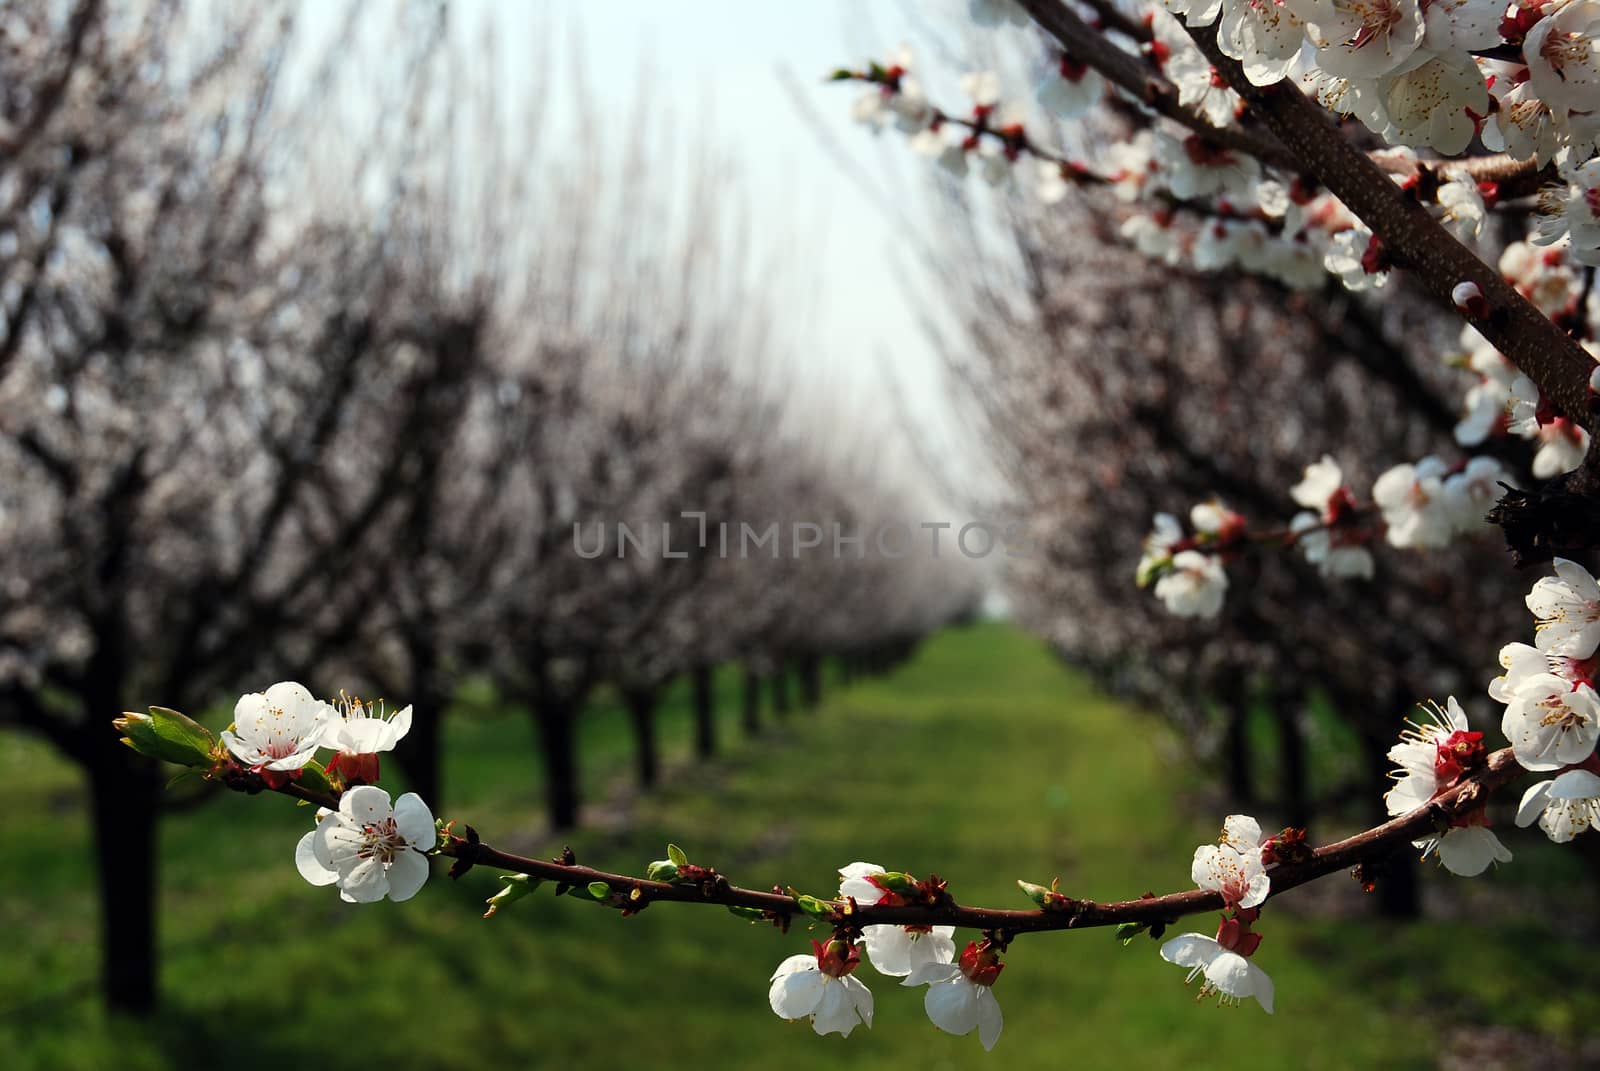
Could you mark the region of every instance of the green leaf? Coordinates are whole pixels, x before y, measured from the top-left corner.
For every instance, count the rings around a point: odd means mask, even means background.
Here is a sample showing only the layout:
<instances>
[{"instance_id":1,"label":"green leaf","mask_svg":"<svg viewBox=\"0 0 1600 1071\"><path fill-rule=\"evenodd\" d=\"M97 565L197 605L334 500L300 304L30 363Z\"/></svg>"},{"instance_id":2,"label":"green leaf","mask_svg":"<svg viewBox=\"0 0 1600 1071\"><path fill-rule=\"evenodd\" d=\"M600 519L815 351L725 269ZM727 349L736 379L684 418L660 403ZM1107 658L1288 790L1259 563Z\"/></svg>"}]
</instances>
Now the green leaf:
<instances>
[{"instance_id":1,"label":"green leaf","mask_svg":"<svg viewBox=\"0 0 1600 1071\"><path fill-rule=\"evenodd\" d=\"M840 68L832 72L828 80L836 82L852 80L856 77L855 73L848 69Z\"/></svg>"},{"instance_id":2,"label":"green leaf","mask_svg":"<svg viewBox=\"0 0 1600 1071\"><path fill-rule=\"evenodd\" d=\"M669 883L677 880L678 874L678 866L670 860L658 860L650 863L647 868L646 876L649 880Z\"/></svg>"},{"instance_id":3,"label":"green leaf","mask_svg":"<svg viewBox=\"0 0 1600 1071\"><path fill-rule=\"evenodd\" d=\"M209 731L180 712L159 706L151 706L147 715L129 712L113 721L113 725L124 734L122 742L141 754L176 765L192 767L211 766L215 741Z\"/></svg>"},{"instance_id":4,"label":"green leaf","mask_svg":"<svg viewBox=\"0 0 1600 1071\"><path fill-rule=\"evenodd\" d=\"M795 899L802 912L808 915L816 917L824 917L830 915L836 910L833 904L808 895L802 894L790 886L786 892Z\"/></svg>"},{"instance_id":5,"label":"green leaf","mask_svg":"<svg viewBox=\"0 0 1600 1071\"><path fill-rule=\"evenodd\" d=\"M729 905L728 910L736 916L754 922L764 921L767 917L765 912L757 908L735 905Z\"/></svg>"},{"instance_id":6,"label":"green leaf","mask_svg":"<svg viewBox=\"0 0 1600 1071\"><path fill-rule=\"evenodd\" d=\"M587 891L592 899L599 900L604 900L608 898L612 889L608 883L601 881L596 881L587 884Z\"/></svg>"},{"instance_id":7,"label":"green leaf","mask_svg":"<svg viewBox=\"0 0 1600 1071\"><path fill-rule=\"evenodd\" d=\"M688 865L689 860L685 852L678 845L668 843L668 858L674 866L680 868Z\"/></svg>"},{"instance_id":8,"label":"green leaf","mask_svg":"<svg viewBox=\"0 0 1600 1071\"><path fill-rule=\"evenodd\" d=\"M298 783L304 788L319 792L332 793L333 787L326 774L324 767L315 760L310 760L302 770Z\"/></svg>"},{"instance_id":9,"label":"green leaf","mask_svg":"<svg viewBox=\"0 0 1600 1071\"><path fill-rule=\"evenodd\" d=\"M1125 946L1131 943L1145 928L1145 924L1134 922L1126 922L1117 927L1115 933L1116 938Z\"/></svg>"}]
</instances>

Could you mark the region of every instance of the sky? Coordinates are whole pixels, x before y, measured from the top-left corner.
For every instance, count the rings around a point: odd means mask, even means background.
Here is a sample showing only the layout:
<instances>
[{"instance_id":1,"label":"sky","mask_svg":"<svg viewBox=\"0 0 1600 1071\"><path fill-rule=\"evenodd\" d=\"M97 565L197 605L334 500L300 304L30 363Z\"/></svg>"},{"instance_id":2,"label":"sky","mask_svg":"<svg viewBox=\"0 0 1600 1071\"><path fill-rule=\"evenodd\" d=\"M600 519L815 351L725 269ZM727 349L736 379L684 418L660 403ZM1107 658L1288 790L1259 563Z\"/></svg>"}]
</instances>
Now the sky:
<instances>
[{"instance_id":1,"label":"sky","mask_svg":"<svg viewBox=\"0 0 1600 1071\"><path fill-rule=\"evenodd\" d=\"M915 163L894 135L876 137L850 119L850 105L860 87L825 83L827 72L887 54L915 31L919 16L897 0L791 3L707 0L663 4L656 0L473 0L459 7L465 23L491 19L507 58L507 76L513 88L541 36L557 40L556 57L576 41L601 97L620 109L631 107L644 63L654 71L651 94L713 138L733 159L755 221L754 240L788 257L798 230L799 286L814 288L815 300L797 301L797 321L782 325L803 364L798 393L815 395L806 407L837 414L841 396L864 407L889 438L901 431L889 381L900 384L912 419L935 441L949 436L939 357L924 335L901 277L907 258L897 256L897 222L890 214L919 196ZM871 176L890 209L850 178L849 169Z\"/></svg>"}]
</instances>

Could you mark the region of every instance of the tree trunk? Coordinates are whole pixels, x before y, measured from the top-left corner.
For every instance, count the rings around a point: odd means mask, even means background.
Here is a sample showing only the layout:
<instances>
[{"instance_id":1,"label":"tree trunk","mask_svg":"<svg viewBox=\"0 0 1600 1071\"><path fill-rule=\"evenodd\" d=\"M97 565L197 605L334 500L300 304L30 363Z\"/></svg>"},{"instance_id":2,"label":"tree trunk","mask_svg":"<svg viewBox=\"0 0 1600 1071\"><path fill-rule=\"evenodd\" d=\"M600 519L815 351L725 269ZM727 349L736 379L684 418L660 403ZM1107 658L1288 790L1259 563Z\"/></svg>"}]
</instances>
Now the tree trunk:
<instances>
[{"instance_id":1,"label":"tree trunk","mask_svg":"<svg viewBox=\"0 0 1600 1071\"><path fill-rule=\"evenodd\" d=\"M1422 915L1417 853L1408 843L1398 849L1371 874L1375 881L1376 910L1380 916L1393 919L1416 919ZM1381 799L1389 783L1380 773L1390 765L1387 759L1388 740L1363 734L1362 745L1367 767L1372 776L1373 784L1367 794L1372 803L1371 817L1376 824L1387 821L1390 817Z\"/></svg>"},{"instance_id":2,"label":"tree trunk","mask_svg":"<svg viewBox=\"0 0 1600 1071\"><path fill-rule=\"evenodd\" d=\"M787 674L784 666L780 661L773 672L771 678L771 688L774 713L780 717L786 717L791 711Z\"/></svg>"},{"instance_id":3,"label":"tree trunk","mask_svg":"<svg viewBox=\"0 0 1600 1071\"><path fill-rule=\"evenodd\" d=\"M743 729L748 736L756 736L760 731L761 678L752 668L746 666L743 673L742 706L741 714Z\"/></svg>"},{"instance_id":4,"label":"tree trunk","mask_svg":"<svg viewBox=\"0 0 1600 1071\"><path fill-rule=\"evenodd\" d=\"M575 724L577 710L575 706L553 701L544 701L534 705L535 720L540 740L541 758L545 776L545 793L548 819L553 830L562 831L575 828L578 822L579 796Z\"/></svg>"},{"instance_id":5,"label":"tree trunk","mask_svg":"<svg viewBox=\"0 0 1600 1071\"><path fill-rule=\"evenodd\" d=\"M1250 693L1242 671L1225 672L1220 683L1219 705L1226 720L1223 743L1224 770L1230 795L1241 806L1250 806L1258 802L1248 734L1249 719L1251 710Z\"/></svg>"},{"instance_id":6,"label":"tree trunk","mask_svg":"<svg viewBox=\"0 0 1600 1071\"><path fill-rule=\"evenodd\" d=\"M161 787L156 765L117 744L114 732L106 731L107 746L96 746L89 770L101 923L102 979L105 1003L112 1012L149 1016L157 1005L156 887L157 861L156 825Z\"/></svg>"},{"instance_id":7,"label":"tree trunk","mask_svg":"<svg viewBox=\"0 0 1600 1071\"><path fill-rule=\"evenodd\" d=\"M416 792L436 814L442 812L442 719L449 697L443 693L431 644L409 644L412 672L410 701L413 709L411 728L395 750L395 758L405 775L410 790Z\"/></svg>"},{"instance_id":8,"label":"tree trunk","mask_svg":"<svg viewBox=\"0 0 1600 1071\"><path fill-rule=\"evenodd\" d=\"M805 710L814 711L820 706L822 697L822 668L819 656L807 654L799 663L801 703Z\"/></svg>"},{"instance_id":9,"label":"tree trunk","mask_svg":"<svg viewBox=\"0 0 1600 1071\"><path fill-rule=\"evenodd\" d=\"M1274 694L1272 698L1278 733L1280 772L1280 802L1289 826L1309 828L1311 821L1307 764L1304 742L1298 723L1300 697L1290 694Z\"/></svg>"},{"instance_id":10,"label":"tree trunk","mask_svg":"<svg viewBox=\"0 0 1600 1071\"><path fill-rule=\"evenodd\" d=\"M698 758L709 759L716 755L716 728L713 683L713 668L707 664L693 667L691 674L695 728L695 751Z\"/></svg>"},{"instance_id":11,"label":"tree trunk","mask_svg":"<svg viewBox=\"0 0 1600 1071\"><path fill-rule=\"evenodd\" d=\"M637 785L642 789L654 788L659 779L659 755L655 724L656 690L648 688L623 690L624 701L629 713L635 744L635 764Z\"/></svg>"}]
</instances>

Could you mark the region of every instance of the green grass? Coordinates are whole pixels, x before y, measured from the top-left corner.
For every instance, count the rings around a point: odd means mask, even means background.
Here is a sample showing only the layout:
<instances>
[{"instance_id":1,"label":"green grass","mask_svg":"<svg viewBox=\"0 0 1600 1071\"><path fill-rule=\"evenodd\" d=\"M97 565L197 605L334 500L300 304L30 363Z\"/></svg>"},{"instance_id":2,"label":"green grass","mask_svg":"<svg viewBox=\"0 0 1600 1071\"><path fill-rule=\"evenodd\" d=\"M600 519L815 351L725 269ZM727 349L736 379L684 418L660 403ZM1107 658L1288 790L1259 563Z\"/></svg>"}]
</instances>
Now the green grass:
<instances>
[{"instance_id":1,"label":"green grass","mask_svg":"<svg viewBox=\"0 0 1600 1071\"><path fill-rule=\"evenodd\" d=\"M777 1019L766 1006L767 977L781 958L806 947L807 934L748 925L719 910L658 905L629 920L570 899L535 895L487 922L477 917L496 882L480 870L453 885L439 873L413 902L356 907L300 882L289 856L309 816L277 798L228 797L165 822L162 838L163 1015L154 1025L108 1022L92 1001L94 927L80 786L39 747L6 736L0 756L0 850L9 863L0 880L0 1047L6 1068L278 1067L335 1061L393 1068L624 1066L900 1067L1035 1066L1086 1068L1427 1067L1474 1024L1544 1036L1557 1053L1594 1036L1600 1012L1590 947L1562 941L1570 926L1531 897L1526 875L1573 877L1530 836L1511 835L1518 864L1474 883L1429 876L1448 910L1422 925L1381 926L1363 917L1360 889L1341 876L1273 902L1257 961L1278 983L1278 1014L1198 1005L1144 937L1124 949L1104 930L1019 939L996 991L1008 1021L996 1052L936 1032L921 1011L921 994L861 968L878 1001L875 1026L841 1041ZM672 839L745 886L780 882L827 895L837 867L858 859L946 877L961 901L1027 907L1013 881L1060 878L1070 895L1109 899L1185 887L1192 846L1215 835L1222 814L1170 735L1153 720L1093 692L1029 639L1002 625L945 632L897 674L832 693L819 715L799 714L755 745L737 740L733 680L720 682L727 758L708 768L687 765L689 720L678 692L663 711L663 744L677 765L664 792L597 811L605 827L572 840L583 862L638 872ZM537 839L538 770L527 718L486 712L481 699L447 724L448 816L470 821L492 842L550 853ZM601 795L626 771L627 741L620 713L605 703L584 718L588 791Z\"/></svg>"}]
</instances>

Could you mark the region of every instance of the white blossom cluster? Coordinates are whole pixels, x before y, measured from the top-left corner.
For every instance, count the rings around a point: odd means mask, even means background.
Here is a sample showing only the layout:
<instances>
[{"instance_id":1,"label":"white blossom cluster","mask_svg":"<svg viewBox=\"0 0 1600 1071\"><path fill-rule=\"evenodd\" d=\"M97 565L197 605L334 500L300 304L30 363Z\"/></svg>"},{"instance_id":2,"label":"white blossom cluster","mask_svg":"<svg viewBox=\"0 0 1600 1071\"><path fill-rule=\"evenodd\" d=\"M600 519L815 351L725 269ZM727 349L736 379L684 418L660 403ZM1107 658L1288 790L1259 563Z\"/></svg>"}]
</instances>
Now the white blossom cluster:
<instances>
[{"instance_id":1,"label":"white blossom cluster","mask_svg":"<svg viewBox=\"0 0 1600 1071\"><path fill-rule=\"evenodd\" d=\"M1394 466L1379 476L1371 490L1370 505L1362 506L1347 484L1339 464L1329 455L1304 469L1304 478L1290 489L1291 498L1303 508L1283 531L1252 535L1244 518L1214 499L1194 507L1190 519L1194 534L1186 535L1174 515L1156 514L1152 531L1145 538L1135 578L1141 588L1153 584L1155 594L1170 612L1181 617L1213 618L1220 613L1228 585L1224 559L1248 545L1294 544L1324 577L1370 579L1375 565L1367 544L1380 534L1390 545L1400 548L1434 548L1446 546L1458 537L1486 528L1485 514L1513 480L1497 460L1479 456L1453 466L1434 456Z\"/></svg>"},{"instance_id":2,"label":"white blossom cluster","mask_svg":"<svg viewBox=\"0 0 1600 1071\"><path fill-rule=\"evenodd\" d=\"M1240 62L1247 80L1260 87L1288 79L1334 113L1356 118L1387 145L1378 162L1462 242L1476 241L1499 189L1448 158L1488 151L1555 167L1560 181L1541 192L1529 238L1554 256L1531 259L1527 274L1558 277L1534 284L1555 289L1570 266L1600 262L1600 0L1164 0L1143 12L1151 40L1143 43L1112 32L1105 39L1142 57L1177 89L1179 103L1203 126L1234 130L1246 108L1184 29L1215 26L1219 50ZM854 111L859 120L904 131L913 149L961 176L975 169L991 184L1010 184L1024 155L1035 157L1029 183L1046 204L1058 201L1087 176L1109 186L1124 207L1122 235L1148 257L1201 270L1242 269L1303 289L1320 287L1329 273L1357 291L1383 287L1393 266L1385 247L1334 197L1273 174L1253 157L1170 120L1149 115L1147 125L1102 151L1095 162L1068 162L1041 148L1046 128L1014 103L1002 103L1000 80L990 71L963 77L973 120L952 121L929 103L904 51ZM1045 113L1062 120L1082 117L1118 89L1074 56L1057 55L1033 94ZM1027 22L1021 8L1005 0L973 2L970 13L982 26Z\"/></svg>"},{"instance_id":3,"label":"white blossom cluster","mask_svg":"<svg viewBox=\"0 0 1600 1071\"><path fill-rule=\"evenodd\" d=\"M1578 467L1587 453L1590 435L1584 428L1557 414L1544 400L1537 386L1470 326L1462 330L1460 365L1477 377L1466 393L1463 416L1453 432L1457 443L1464 447L1477 446L1495 436L1511 435L1539 443L1530 468L1537 479L1548 479ZM1569 302L1568 284L1578 285L1571 271L1533 279L1525 293L1537 302L1542 290L1556 289L1544 301L1548 305L1552 296L1557 311ZM1525 243L1516 243L1502 256L1501 267L1514 282L1519 276L1511 274L1538 257ZM1600 384L1600 363L1591 379L1591 392ZM1585 346L1594 352L1598 347L1591 341Z\"/></svg>"},{"instance_id":4,"label":"white blossom cluster","mask_svg":"<svg viewBox=\"0 0 1600 1071\"><path fill-rule=\"evenodd\" d=\"M271 787L281 787L313 767L319 748L334 750L325 772L343 774L349 787L341 794L338 811L319 807L315 829L299 839L294 855L298 871L311 885L336 885L346 902L403 901L415 895L429 875L425 854L436 846L435 820L426 804L413 792L392 801L389 793L365 782L377 779L379 753L391 751L410 728L412 709L409 705L390 715L381 706L342 695L337 704L319 700L297 682L281 682L260 693L246 693L236 703L233 725L220 735L224 748L242 767L260 775Z\"/></svg>"}]
</instances>

